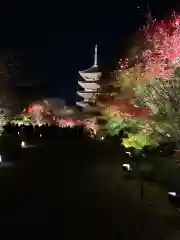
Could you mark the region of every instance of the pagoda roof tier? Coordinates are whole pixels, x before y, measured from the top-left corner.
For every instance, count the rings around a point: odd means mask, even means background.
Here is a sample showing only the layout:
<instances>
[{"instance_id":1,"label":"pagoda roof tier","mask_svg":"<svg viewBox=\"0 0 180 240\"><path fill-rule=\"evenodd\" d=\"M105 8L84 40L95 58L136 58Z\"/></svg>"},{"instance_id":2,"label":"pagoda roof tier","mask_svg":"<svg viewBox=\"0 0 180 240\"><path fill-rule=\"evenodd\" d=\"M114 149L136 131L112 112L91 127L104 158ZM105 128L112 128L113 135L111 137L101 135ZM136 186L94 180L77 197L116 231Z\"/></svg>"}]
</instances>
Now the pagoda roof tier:
<instances>
[{"instance_id":1,"label":"pagoda roof tier","mask_svg":"<svg viewBox=\"0 0 180 240\"><path fill-rule=\"evenodd\" d=\"M76 102L76 105L81 107L84 108L89 108L89 104L86 102L80 101L82 102L78 101L80 102Z\"/></svg>"},{"instance_id":2,"label":"pagoda roof tier","mask_svg":"<svg viewBox=\"0 0 180 240\"><path fill-rule=\"evenodd\" d=\"M99 71L99 69L97 65L93 65L93 66L85 70L79 72L88 73L98 73Z\"/></svg>"},{"instance_id":3,"label":"pagoda roof tier","mask_svg":"<svg viewBox=\"0 0 180 240\"><path fill-rule=\"evenodd\" d=\"M81 101L77 102L76 101L76 105L82 108L83 112L87 112L88 113L92 112L97 111L97 107L94 107L90 106L88 102L83 102L85 101L79 102Z\"/></svg>"},{"instance_id":4,"label":"pagoda roof tier","mask_svg":"<svg viewBox=\"0 0 180 240\"><path fill-rule=\"evenodd\" d=\"M84 71L79 71L80 76L86 81L98 81L100 78L102 74L102 73L98 71L90 72L92 71L90 70L95 68L96 70L96 67L93 67L89 69Z\"/></svg>"},{"instance_id":5,"label":"pagoda roof tier","mask_svg":"<svg viewBox=\"0 0 180 240\"><path fill-rule=\"evenodd\" d=\"M82 88L86 89L86 92L96 92L96 90L100 88L100 85L94 82L88 82L82 81L78 81L78 83Z\"/></svg>"},{"instance_id":6,"label":"pagoda roof tier","mask_svg":"<svg viewBox=\"0 0 180 240\"><path fill-rule=\"evenodd\" d=\"M79 92L78 90L77 94L81 97L82 97L86 100L87 99L88 100L92 98L95 93L96 95L96 92Z\"/></svg>"}]
</instances>

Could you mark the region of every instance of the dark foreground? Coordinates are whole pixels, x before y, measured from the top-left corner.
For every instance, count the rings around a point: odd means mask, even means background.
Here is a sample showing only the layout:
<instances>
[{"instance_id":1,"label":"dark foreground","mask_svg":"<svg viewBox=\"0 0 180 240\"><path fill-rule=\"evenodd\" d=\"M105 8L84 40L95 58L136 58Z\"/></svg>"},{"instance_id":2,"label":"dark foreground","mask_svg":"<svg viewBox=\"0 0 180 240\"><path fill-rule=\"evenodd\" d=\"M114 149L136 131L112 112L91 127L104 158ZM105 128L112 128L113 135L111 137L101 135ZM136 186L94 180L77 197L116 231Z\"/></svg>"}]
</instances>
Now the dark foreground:
<instances>
[{"instance_id":1,"label":"dark foreground","mask_svg":"<svg viewBox=\"0 0 180 240\"><path fill-rule=\"evenodd\" d=\"M97 146L88 145L81 142L69 143L59 143L48 145L47 144L40 148L32 148L23 149L12 166L2 168L0 172L0 201L1 237L7 236L14 239L22 236L26 239L77 239L81 240L96 239L146 239L165 239L170 239L171 230L169 220L160 219L152 214L148 215L142 211L142 207L138 202L132 203L121 183L120 175L121 175L120 165L121 159L125 157L122 153L118 158L116 151L102 144ZM140 236L141 231L147 234Z\"/></svg>"},{"instance_id":2,"label":"dark foreground","mask_svg":"<svg viewBox=\"0 0 180 240\"><path fill-rule=\"evenodd\" d=\"M13 165L2 168L0 172L0 214L2 231L6 229L6 234L10 234L12 238L23 235L25 239L37 239L49 236L49 237L58 236L64 239L96 239L101 238L106 239L107 232L111 231L111 218L105 202L109 199L98 190L104 189L107 181L103 177L103 168L96 166L103 164L107 169L102 148L99 154L94 147L94 151L87 151L91 149L81 143L59 143L59 144L32 149L32 148L23 149L17 160L17 155ZM113 167L113 160L111 164Z\"/></svg>"}]
</instances>

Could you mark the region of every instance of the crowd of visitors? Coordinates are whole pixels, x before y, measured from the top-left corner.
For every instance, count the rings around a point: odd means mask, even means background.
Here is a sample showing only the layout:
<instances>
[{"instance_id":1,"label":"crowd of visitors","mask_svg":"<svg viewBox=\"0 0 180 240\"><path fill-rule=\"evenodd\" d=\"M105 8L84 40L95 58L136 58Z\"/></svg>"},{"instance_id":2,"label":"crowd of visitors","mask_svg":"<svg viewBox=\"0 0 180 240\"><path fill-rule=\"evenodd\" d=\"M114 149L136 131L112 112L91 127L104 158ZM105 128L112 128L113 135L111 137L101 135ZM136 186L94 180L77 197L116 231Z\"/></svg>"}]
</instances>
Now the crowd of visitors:
<instances>
[{"instance_id":1,"label":"crowd of visitors","mask_svg":"<svg viewBox=\"0 0 180 240\"><path fill-rule=\"evenodd\" d=\"M87 130L84 126L66 127L60 127L56 125L52 125L50 126L47 124L39 126L37 124L36 126L30 125L22 125L6 124L8 125L4 126L4 131L3 135L12 135L17 137L21 137L23 139L31 139L33 140L38 139L42 137L51 140L53 139L64 140L83 139L91 137L93 133L92 129Z\"/></svg>"}]
</instances>

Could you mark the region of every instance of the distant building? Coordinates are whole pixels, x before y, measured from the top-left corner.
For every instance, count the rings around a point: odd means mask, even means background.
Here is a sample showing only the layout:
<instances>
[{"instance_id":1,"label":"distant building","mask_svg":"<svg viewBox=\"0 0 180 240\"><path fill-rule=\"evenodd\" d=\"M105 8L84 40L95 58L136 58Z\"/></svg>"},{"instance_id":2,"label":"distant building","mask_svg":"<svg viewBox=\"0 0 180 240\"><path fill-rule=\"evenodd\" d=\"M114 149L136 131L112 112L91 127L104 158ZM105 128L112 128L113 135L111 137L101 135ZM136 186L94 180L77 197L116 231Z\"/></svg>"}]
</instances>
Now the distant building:
<instances>
[{"instance_id":1,"label":"distant building","mask_svg":"<svg viewBox=\"0 0 180 240\"><path fill-rule=\"evenodd\" d=\"M88 69L83 71L79 71L80 77L82 78L78 82L79 87L83 90L77 90L77 94L82 100L76 102L76 105L81 108L82 111L88 113L95 111L95 109L93 106L94 100L95 102L95 97L100 87L100 85L98 82L101 76L101 72L99 70L97 62L97 45L95 46L94 65L90 68Z\"/></svg>"}]
</instances>

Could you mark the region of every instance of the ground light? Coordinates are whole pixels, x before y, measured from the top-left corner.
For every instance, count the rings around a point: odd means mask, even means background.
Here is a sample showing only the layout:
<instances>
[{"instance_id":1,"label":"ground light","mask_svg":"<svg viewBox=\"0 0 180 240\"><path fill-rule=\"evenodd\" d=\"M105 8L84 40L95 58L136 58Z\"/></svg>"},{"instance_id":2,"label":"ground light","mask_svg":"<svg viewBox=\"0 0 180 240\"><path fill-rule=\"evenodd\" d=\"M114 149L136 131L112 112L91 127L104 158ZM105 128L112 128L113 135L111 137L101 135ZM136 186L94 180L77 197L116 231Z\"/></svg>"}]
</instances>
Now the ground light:
<instances>
[{"instance_id":1,"label":"ground light","mask_svg":"<svg viewBox=\"0 0 180 240\"><path fill-rule=\"evenodd\" d=\"M175 192L169 192L167 193L171 196L177 196L177 193Z\"/></svg>"},{"instance_id":2,"label":"ground light","mask_svg":"<svg viewBox=\"0 0 180 240\"><path fill-rule=\"evenodd\" d=\"M176 192L168 192L168 198L169 202L173 207L175 212L176 211L180 211L180 195Z\"/></svg>"},{"instance_id":3,"label":"ground light","mask_svg":"<svg viewBox=\"0 0 180 240\"><path fill-rule=\"evenodd\" d=\"M128 152L127 150L126 154L130 157L132 157L132 156L131 152Z\"/></svg>"},{"instance_id":4,"label":"ground light","mask_svg":"<svg viewBox=\"0 0 180 240\"><path fill-rule=\"evenodd\" d=\"M21 147L24 148L26 147L26 144L23 140L21 143Z\"/></svg>"},{"instance_id":5,"label":"ground light","mask_svg":"<svg viewBox=\"0 0 180 240\"><path fill-rule=\"evenodd\" d=\"M128 172L132 171L132 168L130 164L123 164L122 167L123 171L128 171Z\"/></svg>"}]
</instances>

